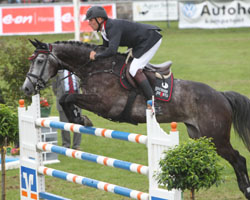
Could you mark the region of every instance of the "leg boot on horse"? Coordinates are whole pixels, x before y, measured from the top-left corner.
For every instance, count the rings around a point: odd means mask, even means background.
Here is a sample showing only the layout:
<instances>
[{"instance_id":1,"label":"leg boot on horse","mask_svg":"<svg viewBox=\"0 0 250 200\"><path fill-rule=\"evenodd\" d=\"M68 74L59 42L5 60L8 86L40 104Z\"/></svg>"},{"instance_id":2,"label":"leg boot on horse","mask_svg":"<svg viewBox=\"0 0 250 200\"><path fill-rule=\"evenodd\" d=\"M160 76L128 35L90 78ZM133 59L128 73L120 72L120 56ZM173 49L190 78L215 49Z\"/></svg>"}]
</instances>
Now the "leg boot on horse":
<instances>
[{"instance_id":1,"label":"leg boot on horse","mask_svg":"<svg viewBox=\"0 0 250 200\"><path fill-rule=\"evenodd\" d=\"M74 104L75 100L75 95L79 95L77 94L65 94L60 98L59 103L62 107L64 111L64 112L67 117L69 121L69 122L83 125L84 126L93 126L93 124L90 119L86 116L81 114L77 108Z\"/></svg>"},{"instance_id":2,"label":"leg boot on horse","mask_svg":"<svg viewBox=\"0 0 250 200\"><path fill-rule=\"evenodd\" d=\"M143 93L147 100L151 100L153 95L154 95L154 93L150 84L142 69L139 69L136 74L134 78L139 86L143 91ZM160 107L156 101L154 103L155 111L157 115L161 115L163 114L162 111L161 107Z\"/></svg>"}]
</instances>

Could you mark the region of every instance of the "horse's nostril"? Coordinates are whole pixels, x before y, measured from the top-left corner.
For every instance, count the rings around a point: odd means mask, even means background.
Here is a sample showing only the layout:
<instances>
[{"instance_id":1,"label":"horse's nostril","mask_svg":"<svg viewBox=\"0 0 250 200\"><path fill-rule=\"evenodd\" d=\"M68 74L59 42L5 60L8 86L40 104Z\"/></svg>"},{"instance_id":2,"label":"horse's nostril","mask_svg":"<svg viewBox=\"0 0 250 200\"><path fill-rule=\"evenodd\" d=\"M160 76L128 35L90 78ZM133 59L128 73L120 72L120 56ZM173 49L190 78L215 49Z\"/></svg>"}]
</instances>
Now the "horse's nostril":
<instances>
[{"instance_id":1,"label":"horse's nostril","mask_svg":"<svg viewBox=\"0 0 250 200\"><path fill-rule=\"evenodd\" d=\"M23 87L22 89L25 94L28 95L30 94L30 89L27 87Z\"/></svg>"},{"instance_id":2,"label":"horse's nostril","mask_svg":"<svg viewBox=\"0 0 250 200\"><path fill-rule=\"evenodd\" d=\"M27 92L29 92L29 88L25 87L24 91Z\"/></svg>"},{"instance_id":3,"label":"horse's nostril","mask_svg":"<svg viewBox=\"0 0 250 200\"><path fill-rule=\"evenodd\" d=\"M26 93L27 92L30 90L28 88L23 86L21 89L22 91Z\"/></svg>"}]
</instances>

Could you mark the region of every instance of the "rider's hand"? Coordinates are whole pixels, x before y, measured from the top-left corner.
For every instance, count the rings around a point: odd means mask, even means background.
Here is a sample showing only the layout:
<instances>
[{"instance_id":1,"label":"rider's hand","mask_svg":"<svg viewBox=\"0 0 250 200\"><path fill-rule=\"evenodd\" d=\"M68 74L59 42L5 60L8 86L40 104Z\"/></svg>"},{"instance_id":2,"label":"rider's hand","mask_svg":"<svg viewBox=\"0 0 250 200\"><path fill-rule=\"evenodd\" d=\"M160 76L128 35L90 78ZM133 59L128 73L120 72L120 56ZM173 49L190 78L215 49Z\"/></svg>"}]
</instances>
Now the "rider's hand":
<instances>
[{"instance_id":1,"label":"rider's hand","mask_svg":"<svg viewBox=\"0 0 250 200\"><path fill-rule=\"evenodd\" d=\"M95 53L95 51L91 51L90 54L90 58L91 60L95 60L96 51Z\"/></svg>"}]
</instances>

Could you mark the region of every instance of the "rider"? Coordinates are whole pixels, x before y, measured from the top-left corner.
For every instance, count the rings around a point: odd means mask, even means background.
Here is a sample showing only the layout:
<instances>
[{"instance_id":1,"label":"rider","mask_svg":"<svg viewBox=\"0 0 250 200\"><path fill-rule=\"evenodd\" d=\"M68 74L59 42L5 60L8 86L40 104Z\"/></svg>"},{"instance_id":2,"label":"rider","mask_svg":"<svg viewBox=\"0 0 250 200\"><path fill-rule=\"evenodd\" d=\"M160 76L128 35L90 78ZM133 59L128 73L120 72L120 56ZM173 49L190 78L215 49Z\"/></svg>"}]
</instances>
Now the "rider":
<instances>
[{"instance_id":1,"label":"rider","mask_svg":"<svg viewBox=\"0 0 250 200\"><path fill-rule=\"evenodd\" d=\"M133 59L131 63L129 72L136 81L142 90L147 100L151 100L154 94L151 86L147 78L143 72L143 69L155 54L158 49L160 45L162 40L162 35L158 32L162 30L159 27L151 25L132 22L125 20L108 18L107 14L104 8L100 6L94 6L88 9L85 20L89 20L89 25L96 31L100 31L103 39L103 46L108 47L104 51L100 52L90 51L90 59L94 60L98 58L104 58L115 55L117 53L119 46L127 46L128 48L132 48ZM155 102L155 108L157 109L157 113L161 114L160 108Z\"/></svg>"}]
</instances>

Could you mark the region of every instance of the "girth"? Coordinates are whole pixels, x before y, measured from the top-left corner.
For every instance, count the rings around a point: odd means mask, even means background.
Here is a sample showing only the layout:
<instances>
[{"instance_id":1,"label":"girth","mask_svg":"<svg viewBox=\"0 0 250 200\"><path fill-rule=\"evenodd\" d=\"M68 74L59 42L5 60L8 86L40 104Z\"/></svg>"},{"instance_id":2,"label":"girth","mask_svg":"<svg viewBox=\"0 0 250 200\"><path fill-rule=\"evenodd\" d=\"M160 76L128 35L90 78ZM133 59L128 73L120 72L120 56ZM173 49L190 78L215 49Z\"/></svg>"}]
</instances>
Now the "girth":
<instances>
[{"instance_id":1,"label":"girth","mask_svg":"<svg viewBox=\"0 0 250 200\"><path fill-rule=\"evenodd\" d=\"M138 123L131 119L131 113L134 102L138 93L139 92L135 89L133 89L129 91L129 93L127 101L125 106L122 112L116 117L111 120L113 121L124 122L128 122L133 124L135 125L139 124Z\"/></svg>"}]
</instances>

